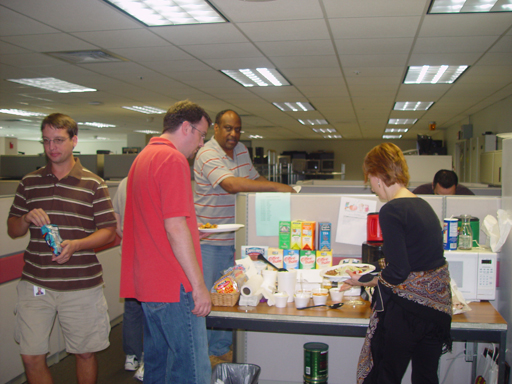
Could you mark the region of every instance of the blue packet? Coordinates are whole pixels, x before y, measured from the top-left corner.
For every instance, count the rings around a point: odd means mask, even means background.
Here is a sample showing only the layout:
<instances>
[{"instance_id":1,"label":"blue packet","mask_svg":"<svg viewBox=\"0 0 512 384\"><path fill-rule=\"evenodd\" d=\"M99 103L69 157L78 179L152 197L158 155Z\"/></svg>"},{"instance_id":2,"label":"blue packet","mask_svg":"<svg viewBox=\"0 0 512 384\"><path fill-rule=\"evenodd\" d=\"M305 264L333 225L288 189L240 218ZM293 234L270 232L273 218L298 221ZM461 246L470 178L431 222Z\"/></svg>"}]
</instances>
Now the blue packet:
<instances>
[{"instance_id":1,"label":"blue packet","mask_svg":"<svg viewBox=\"0 0 512 384\"><path fill-rule=\"evenodd\" d=\"M55 255L58 256L62 251L61 243L63 241L60 235L58 226L51 224L47 225L44 225L41 227L41 231L46 242L50 247Z\"/></svg>"}]
</instances>

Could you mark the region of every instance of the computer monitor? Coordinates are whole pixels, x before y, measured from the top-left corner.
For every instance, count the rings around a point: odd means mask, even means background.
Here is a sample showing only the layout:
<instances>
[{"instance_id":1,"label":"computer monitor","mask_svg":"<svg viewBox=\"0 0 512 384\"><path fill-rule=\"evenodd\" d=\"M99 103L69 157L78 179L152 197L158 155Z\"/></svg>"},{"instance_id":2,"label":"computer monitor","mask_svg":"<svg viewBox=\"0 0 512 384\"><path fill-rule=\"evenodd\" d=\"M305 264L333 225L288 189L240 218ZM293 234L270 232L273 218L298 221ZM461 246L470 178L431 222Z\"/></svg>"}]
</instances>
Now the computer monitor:
<instances>
[{"instance_id":1,"label":"computer monitor","mask_svg":"<svg viewBox=\"0 0 512 384\"><path fill-rule=\"evenodd\" d=\"M320 160L307 160L307 168L306 166L307 171L311 172L314 171L319 171L320 169Z\"/></svg>"},{"instance_id":2,"label":"computer monitor","mask_svg":"<svg viewBox=\"0 0 512 384\"><path fill-rule=\"evenodd\" d=\"M327 160L323 159L325 160L321 160L321 166L320 170L323 172L333 172L334 170L334 160Z\"/></svg>"}]
</instances>

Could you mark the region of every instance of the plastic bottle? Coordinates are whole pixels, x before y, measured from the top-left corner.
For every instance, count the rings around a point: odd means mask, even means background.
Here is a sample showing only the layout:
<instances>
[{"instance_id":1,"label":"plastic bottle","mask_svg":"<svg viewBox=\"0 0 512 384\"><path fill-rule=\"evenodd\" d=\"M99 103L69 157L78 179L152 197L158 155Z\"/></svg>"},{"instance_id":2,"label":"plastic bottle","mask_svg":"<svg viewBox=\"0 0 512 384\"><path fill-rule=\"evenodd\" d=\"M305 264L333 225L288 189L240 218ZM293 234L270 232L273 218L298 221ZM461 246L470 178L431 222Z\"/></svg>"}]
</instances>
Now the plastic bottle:
<instances>
[{"instance_id":1,"label":"plastic bottle","mask_svg":"<svg viewBox=\"0 0 512 384\"><path fill-rule=\"evenodd\" d=\"M472 241L473 237L472 230L470 224L471 215L461 215L462 222L459 231L458 245L458 249L463 250L468 250L472 249Z\"/></svg>"}]
</instances>

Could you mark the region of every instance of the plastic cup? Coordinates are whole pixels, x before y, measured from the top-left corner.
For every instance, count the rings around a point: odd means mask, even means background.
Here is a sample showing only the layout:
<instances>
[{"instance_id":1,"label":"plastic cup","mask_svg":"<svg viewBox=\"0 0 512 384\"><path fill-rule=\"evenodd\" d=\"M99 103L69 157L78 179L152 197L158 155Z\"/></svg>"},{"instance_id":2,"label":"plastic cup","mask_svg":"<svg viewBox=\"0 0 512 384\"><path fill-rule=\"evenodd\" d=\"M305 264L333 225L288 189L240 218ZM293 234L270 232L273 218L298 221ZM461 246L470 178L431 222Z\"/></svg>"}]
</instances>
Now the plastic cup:
<instances>
[{"instance_id":1,"label":"plastic cup","mask_svg":"<svg viewBox=\"0 0 512 384\"><path fill-rule=\"evenodd\" d=\"M334 302L340 302L343 300L344 292L339 290L339 288L331 288L329 291L331 296L331 300Z\"/></svg>"},{"instance_id":2,"label":"plastic cup","mask_svg":"<svg viewBox=\"0 0 512 384\"><path fill-rule=\"evenodd\" d=\"M296 293L294 296L294 300L296 308L302 308L308 306L311 297L310 293L300 292L302 293Z\"/></svg>"},{"instance_id":3,"label":"plastic cup","mask_svg":"<svg viewBox=\"0 0 512 384\"><path fill-rule=\"evenodd\" d=\"M312 290L312 294L313 300L315 305L322 305L326 304L329 293L330 292L326 289L322 288L316 288Z\"/></svg>"}]
</instances>

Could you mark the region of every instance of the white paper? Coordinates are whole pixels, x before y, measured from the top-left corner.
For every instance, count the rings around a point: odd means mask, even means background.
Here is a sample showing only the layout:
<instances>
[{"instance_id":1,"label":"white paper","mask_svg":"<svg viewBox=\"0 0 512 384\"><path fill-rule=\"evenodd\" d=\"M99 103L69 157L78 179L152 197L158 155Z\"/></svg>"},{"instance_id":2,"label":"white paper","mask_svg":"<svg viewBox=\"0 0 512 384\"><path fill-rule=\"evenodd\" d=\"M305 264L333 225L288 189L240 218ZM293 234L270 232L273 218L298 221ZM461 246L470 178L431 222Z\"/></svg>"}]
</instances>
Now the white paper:
<instances>
[{"instance_id":1,"label":"white paper","mask_svg":"<svg viewBox=\"0 0 512 384\"><path fill-rule=\"evenodd\" d=\"M373 200L360 199L354 198L342 197L341 201L335 242L348 244L359 245L366 241L367 237L366 225L368 213L376 212L377 202Z\"/></svg>"}]
</instances>

